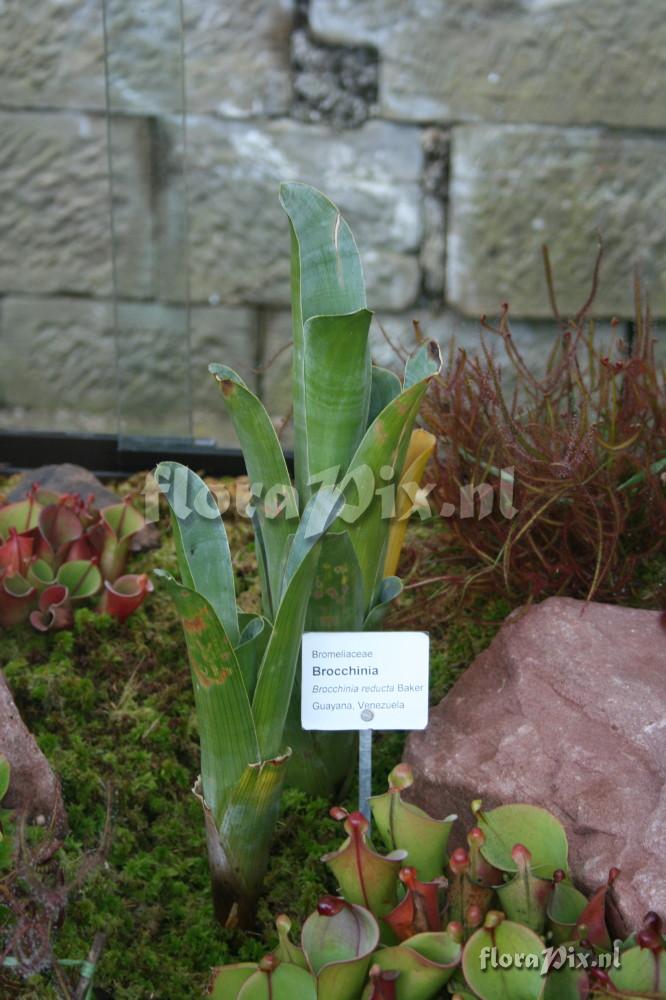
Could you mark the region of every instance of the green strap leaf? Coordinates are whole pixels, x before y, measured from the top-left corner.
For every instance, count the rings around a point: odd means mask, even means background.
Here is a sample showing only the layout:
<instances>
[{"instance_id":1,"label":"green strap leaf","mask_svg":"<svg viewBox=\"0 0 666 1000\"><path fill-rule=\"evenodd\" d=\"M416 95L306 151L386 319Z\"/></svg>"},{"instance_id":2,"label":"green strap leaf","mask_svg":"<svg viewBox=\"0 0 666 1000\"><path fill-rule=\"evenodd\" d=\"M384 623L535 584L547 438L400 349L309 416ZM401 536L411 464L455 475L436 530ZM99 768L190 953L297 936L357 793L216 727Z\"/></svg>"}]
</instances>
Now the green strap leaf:
<instances>
[{"instance_id":1,"label":"green strap leaf","mask_svg":"<svg viewBox=\"0 0 666 1000\"><path fill-rule=\"evenodd\" d=\"M226 532L215 498L202 479L185 466L176 462L162 462L156 467L155 476L158 487L168 501L172 514L172 525L182 583L202 595L213 607L232 645L238 644L240 634L237 614L233 566Z\"/></svg>"},{"instance_id":2,"label":"green strap leaf","mask_svg":"<svg viewBox=\"0 0 666 1000\"><path fill-rule=\"evenodd\" d=\"M229 791L222 816L216 822L217 834L225 865L240 876L245 885L244 890L249 899L255 898L260 887L268 860L269 849L279 815L280 801L290 753L247 766L236 783Z\"/></svg>"},{"instance_id":3,"label":"green strap leaf","mask_svg":"<svg viewBox=\"0 0 666 1000\"><path fill-rule=\"evenodd\" d=\"M290 221L292 250L291 263L293 343L295 459L297 487L302 498L308 495L308 468L306 435L305 368L306 341L303 327L311 317L356 313L366 307L365 289L359 253L352 232L335 205L315 188L301 183L287 183L280 186L280 201Z\"/></svg>"},{"instance_id":4,"label":"green strap leaf","mask_svg":"<svg viewBox=\"0 0 666 1000\"><path fill-rule=\"evenodd\" d=\"M328 533L322 538L318 564L308 606L305 625L305 631L360 631L363 626L363 584L356 554L346 531L337 533ZM340 787L348 776L351 762L354 758L357 739L357 732L322 732L302 730L300 714L301 690L301 674L297 669L292 698L285 728L285 742L294 748L294 755L289 767L289 781L298 787L312 789L320 794L323 789Z\"/></svg>"},{"instance_id":5,"label":"green strap leaf","mask_svg":"<svg viewBox=\"0 0 666 1000\"><path fill-rule=\"evenodd\" d=\"M204 795L219 828L229 791L237 782L247 766L260 760L261 755L249 699L238 660L224 628L211 604L202 595L179 583L165 571L155 570L173 599L181 618L187 646L192 675L201 745L201 770Z\"/></svg>"},{"instance_id":6,"label":"green strap leaf","mask_svg":"<svg viewBox=\"0 0 666 1000\"><path fill-rule=\"evenodd\" d=\"M284 730L294 683L301 640L309 596L316 569L319 552L317 543L306 554L291 579L276 615L273 630L260 669L252 704L258 739L264 758L274 757L283 751Z\"/></svg>"},{"instance_id":7,"label":"green strap leaf","mask_svg":"<svg viewBox=\"0 0 666 1000\"><path fill-rule=\"evenodd\" d=\"M401 393L401 381L395 373L387 369L373 365L371 371L371 387L370 402L367 425L370 426L382 410L395 398Z\"/></svg>"},{"instance_id":8,"label":"green strap leaf","mask_svg":"<svg viewBox=\"0 0 666 1000\"><path fill-rule=\"evenodd\" d=\"M242 673L248 696L251 700L254 693L259 667L269 640L272 629L270 622L259 616L254 616L242 631L239 645L234 648Z\"/></svg>"},{"instance_id":9,"label":"green strap leaf","mask_svg":"<svg viewBox=\"0 0 666 1000\"><path fill-rule=\"evenodd\" d=\"M383 579L378 589L374 605L368 613L364 621L363 626L363 631L371 631L379 628L388 610L389 605L402 593L403 585L399 577L395 576L391 576Z\"/></svg>"},{"instance_id":10,"label":"green strap leaf","mask_svg":"<svg viewBox=\"0 0 666 1000\"><path fill-rule=\"evenodd\" d=\"M335 521L344 505L344 497L337 488L322 487L308 501L297 530L291 542L282 578L281 595L285 593L299 566L307 554Z\"/></svg>"},{"instance_id":11,"label":"green strap leaf","mask_svg":"<svg viewBox=\"0 0 666 1000\"><path fill-rule=\"evenodd\" d=\"M289 535L293 530L294 521L286 515L298 513L286 463L275 429L263 405L235 372L223 365L211 364L209 368L220 386L225 404L232 420L241 445L250 482L257 489L262 483L261 498L254 499L252 506L257 512L273 611L276 607L280 590L280 570ZM288 506L278 514L271 507L274 502L280 503L277 495L283 491L288 497Z\"/></svg>"},{"instance_id":12,"label":"green strap leaf","mask_svg":"<svg viewBox=\"0 0 666 1000\"><path fill-rule=\"evenodd\" d=\"M367 421L370 400L371 370L368 336L372 314L366 308L349 315L315 316L307 321L304 328L305 351L304 356L305 447L308 484L316 483L320 474L332 468L346 469L363 435Z\"/></svg>"},{"instance_id":13,"label":"green strap leaf","mask_svg":"<svg viewBox=\"0 0 666 1000\"><path fill-rule=\"evenodd\" d=\"M366 611L370 610L383 570L383 558L390 521L384 514L382 500L376 493L378 473L386 466L395 468L397 481L407 450L413 426L422 398L435 371L433 363L426 367L423 357L413 370L427 370L427 374L409 387L387 405L368 429L353 459L341 485L349 504L341 516L349 523L349 534L357 554L364 581ZM439 359L439 350L435 342L431 340L432 350L425 345L418 349L417 354L436 353Z\"/></svg>"},{"instance_id":14,"label":"green strap leaf","mask_svg":"<svg viewBox=\"0 0 666 1000\"><path fill-rule=\"evenodd\" d=\"M261 594L262 609L265 617L272 622L274 617L273 597L268 572L268 561L262 526L263 519L255 505L251 507L250 516L254 532L255 550L259 575ZM288 534L287 541L288 546L292 536ZM283 552L282 559L286 561L286 552ZM276 591L275 599L277 602L279 595ZM281 572L277 578L281 579Z\"/></svg>"},{"instance_id":15,"label":"green strap leaf","mask_svg":"<svg viewBox=\"0 0 666 1000\"><path fill-rule=\"evenodd\" d=\"M306 631L360 631L363 626L363 584L360 569L354 548L347 532L328 533L322 542L320 557L306 617Z\"/></svg>"}]
</instances>

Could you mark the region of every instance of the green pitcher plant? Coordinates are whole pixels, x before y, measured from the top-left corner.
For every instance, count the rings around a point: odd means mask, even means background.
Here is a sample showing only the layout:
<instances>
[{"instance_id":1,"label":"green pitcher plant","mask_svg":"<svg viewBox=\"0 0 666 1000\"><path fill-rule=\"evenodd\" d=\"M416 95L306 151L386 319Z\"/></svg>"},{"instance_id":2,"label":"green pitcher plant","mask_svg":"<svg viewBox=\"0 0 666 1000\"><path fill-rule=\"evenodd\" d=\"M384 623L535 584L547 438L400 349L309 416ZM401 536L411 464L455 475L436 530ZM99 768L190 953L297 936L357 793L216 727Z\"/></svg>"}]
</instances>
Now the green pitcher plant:
<instances>
[{"instance_id":1,"label":"green pitcher plant","mask_svg":"<svg viewBox=\"0 0 666 1000\"><path fill-rule=\"evenodd\" d=\"M291 1000L296 997L314 1000L504 1000L655 1000L666 996L666 941L660 916L649 911L638 932L625 939L612 941L607 921L607 897L621 873L612 868L607 882L588 898L574 886L567 869L568 846L563 826L547 809L519 803L484 811L479 801L471 804L476 825L467 834L467 847L457 847L447 858L448 838L455 816L439 822L401 797L412 782L410 769L402 763L390 775L388 794L371 799L376 828L391 853L383 857L369 841L366 817L334 807L330 814L343 822L346 838L339 850L322 858L335 875L341 895L322 897L316 910L303 924L299 946L290 937L291 922L284 913L277 918L278 946L260 962L222 966L213 970L209 995L215 1000Z\"/></svg>"},{"instance_id":2,"label":"green pitcher plant","mask_svg":"<svg viewBox=\"0 0 666 1000\"><path fill-rule=\"evenodd\" d=\"M155 478L171 509L180 580L161 574L182 620L191 668L201 745L201 776L195 788L203 806L216 912L221 921L247 920L260 887L287 767L290 780L319 795L334 791L349 777L354 760L355 734L306 733L301 728L297 663L303 629L358 630L377 627L389 602L401 592L400 580L384 572L387 559L394 564L397 539L388 547L392 524L408 517L413 505L387 503L387 486L399 484L400 495L414 496L414 483L401 482L420 401L442 362L436 342L422 342L407 362L403 381L387 370L372 365L368 337L372 315L366 305L360 258L351 231L335 206L317 190L298 183L282 185L280 197L290 223L292 243L293 381L295 440L295 485L268 412L237 373L220 363L210 365L242 446L252 497L248 512L252 519L262 591L262 614L248 616L237 609L231 556L224 526L213 496L201 479L179 463L160 463ZM409 464L422 473L431 442L420 440L416 454L409 454Z\"/></svg>"}]
</instances>

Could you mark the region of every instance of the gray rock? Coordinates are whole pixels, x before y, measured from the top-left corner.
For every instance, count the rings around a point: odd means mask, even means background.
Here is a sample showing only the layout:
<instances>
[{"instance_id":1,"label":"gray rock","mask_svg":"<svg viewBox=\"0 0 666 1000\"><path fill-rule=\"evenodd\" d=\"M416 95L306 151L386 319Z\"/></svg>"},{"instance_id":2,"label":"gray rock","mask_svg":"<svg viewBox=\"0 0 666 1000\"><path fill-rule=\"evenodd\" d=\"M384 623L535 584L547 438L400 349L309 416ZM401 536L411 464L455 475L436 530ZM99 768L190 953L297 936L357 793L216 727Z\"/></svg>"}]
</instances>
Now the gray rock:
<instances>
[{"instance_id":1,"label":"gray rock","mask_svg":"<svg viewBox=\"0 0 666 1000\"><path fill-rule=\"evenodd\" d=\"M98 507L108 506L117 503L119 499L118 494L103 485L93 473L83 467L70 463L61 463L41 466L26 472L15 487L9 493L7 498L10 503L23 499L33 485L37 483L43 489L61 493L78 493L84 500L92 494Z\"/></svg>"},{"instance_id":2,"label":"gray rock","mask_svg":"<svg viewBox=\"0 0 666 1000\"><path fill-rule=\"evenodd\" d=\"M596 231L601 231L606 249L593 315L604 317L633 315L632 277L634 265L640 268L655 316L666 312L666 283L660 263L666 252L666 184L662 167L666 151L666 141L661 138L610 133L595 129L560 129L532 126L462 126L453 130L447 265L448 301L469 315L495 311L507 299L514 315L534 317L551 315L541 258L542 244L549 246L561 312L573 314L588 297L596 251Z\"/></svg>"},{"instance_id":3,"label":"gray rock","mask_svg":"<svg viewBox=\"0 0 666 1000\"><path fill-rule=\"evenodd\" d=\"M213 297L228 304L240 303L287 304L290 300L288 223L277 201L279 181L297 179L316 184L341 207L356 236L368 271L368 297L373 303L395 309L407 306L415 298L421 279L415 252L423 234L421 191L419 185L422 158L417 129L370 121L359 129L335 134L323 126L305 125L284 120L254 125L194 117L189 126L190 257L192 298L197 302L208 301ZM170 258L172 209L169 190L165 191L161 296L168 298L183 262L178 253Z\"/></svg>"},{"instance_id":4,"label":"gray rock","mask_svg":"<svg viewBox=\"0 0 666 1000\"><path fill-rule=\"evenodd\" d=\"M56 837L63 836L67 831L67 821L59 781L48 762L22 720L4 677L0 671L0 751L9 761L11 769L9 788L2 805L23 815L29 823L37 821L52 828Z\"/></svg>"},{"instance_id":5,"label":"gray rock","mask_svg":"<svg viewBox=\"0 0 666 1000\"><path fill-rule=\"evenodd\" d=\"M291 99L289 43L293 3L289 0L246 0L241 4L187 0L183 38L178 5L148 0L139 4L128 4L123 0L108 0L107 25L109 44L110 103L113 110L156 115L173 113L182 109L182 72L181 45L184 39L189 109L195 112L214 112L235 117L262 114L274 115L286 111ZM0 8L0 84L4 105L22 108L48 108L105 109L104 50L101 5L95 0L7 0Z\"/></svg>"},{"instance_id":6,"label":"gray rock","mask_svg":"<svg viewBox=\"0 0 666 1000\"><path fill-rule=\"evenodd\" d=\"M657 612L552 597L541 604L515 613L503 626L489 648L478 657L431 714L427 730L409 735L406 757L415 772L415 800L434 815L459 814L467 830L471 824L470 801L481 797L487 810L501 803L528 802L549 808L565 825L570 847L571 876L588 892L603 884L612 865L623 872L615 887L620 916L629 928L638 927L647 910L666 911L666 631Z\"/></svg>"},{"instance_id":7,"label":"gray rock","mask_svg":"<svg viewBox=\"0 0 666 1000\"><path fill-rule=\"evenodd\" d=\"M109 217L109 193L106 126L103 119L78 114L0 113L3 140L0 152L0 199L4 207L0 224L0 291L48 292L53 291L108 295L111 291L111 255ZM143 297L152 291L151 225L149 195L141 180L140 157L144 127L141 122L128 120L114 124L118 192L115 202L118 247L132 246L131 267L120 266L118 277L120 294Z\"/></svg>"},{"instance_id":8,"label":"gray rock","mask_svg":"<svg viewBox=\"0 0 666 1000\"><path fill-rule=\"evenodd\" d=\"M657 129L666 126L666 25L660 0L636 0L628 17L625 0L311 0L310 23L315 34L328 42L376 45L380 55L380 110L385 116L412 121L446 121L536 122L560 124L606 124Z\"/></svg>"}]
</instances>

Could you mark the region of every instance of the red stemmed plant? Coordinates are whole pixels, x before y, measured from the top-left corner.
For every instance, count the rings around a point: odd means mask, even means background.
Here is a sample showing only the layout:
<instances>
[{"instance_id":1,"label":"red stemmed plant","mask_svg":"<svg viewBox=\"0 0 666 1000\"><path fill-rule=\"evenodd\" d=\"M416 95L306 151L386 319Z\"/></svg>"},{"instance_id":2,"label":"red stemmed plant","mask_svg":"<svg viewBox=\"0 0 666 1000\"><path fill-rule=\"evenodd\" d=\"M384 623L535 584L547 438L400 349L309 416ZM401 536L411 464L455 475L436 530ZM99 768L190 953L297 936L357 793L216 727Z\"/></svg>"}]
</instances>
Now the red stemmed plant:
<instances>
[{"instance_id":1,"label":"red stemmed plant","mask_svg":"<svg viewBox=\"0 0 666 1000\"><path fill-rule=\"evenodd\" d=\"M418 605L419 627L424 627L423 611L439 620L459 599L477 594L507 595L512 603L560 594L588 599L632 602L643 565L662 550L666 516L666 389L663 366L656 361L649 308L643 303L637 282L635 319L626 339L613 321L611 344L603 344L589 315L593 294L574 317L565 318L558 310L551 282L551 299L555 312L555 335L544 341L545 365L540 373L527 364L512 333L508 305L504 305L497 325L482 317L478 354L452 349L446 366L435 380L423 408L423 423L439 439L429 481L435 485L428 498L439 526L422 541L413 540L411 578L435 599ZM657 581L653 593L641 599L660 607L665 597Z\"/></svg>"}]
</instances>

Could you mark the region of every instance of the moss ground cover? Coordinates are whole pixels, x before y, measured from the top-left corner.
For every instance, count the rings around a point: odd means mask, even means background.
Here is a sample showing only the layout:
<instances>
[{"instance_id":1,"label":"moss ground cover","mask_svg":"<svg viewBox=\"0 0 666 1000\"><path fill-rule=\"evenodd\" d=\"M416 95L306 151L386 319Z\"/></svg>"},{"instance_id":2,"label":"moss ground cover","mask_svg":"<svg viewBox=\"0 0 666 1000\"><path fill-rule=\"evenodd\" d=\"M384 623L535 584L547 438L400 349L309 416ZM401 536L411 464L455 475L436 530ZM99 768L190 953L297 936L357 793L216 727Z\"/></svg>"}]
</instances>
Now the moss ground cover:
<instances>
[{"instance_id":1,"label":"moss ground cover","mask_svg":"<svg viewBox=\"0 0 666 1000\"><path fill-rule=\"evenodd\" d=\"M328 802L287 789L254 934L220 930L213 920L201 810L190 790L198 769L198 742L190 679L180 625L170 599L158 587L148 602L123 625L87 609L78 610L73 630L40 636L26 628L0 632L0 662L25 720L61 778L71 831L61 855L65 870L74 871L84 854L97 846L105 821L107 786L113 791L112 840L108 857L71 901L55 944L59 958L84 958L96 930L109 934L96 979L98 997L119 1000L180 1000L201 995L211 966L225 961L258 959L275 941L272 916L286 910L298 927L321 894L335 888L319 857L339 843L338 825L328 817ZM497 603L476 617L469 609L460 618L432 631L432 700L438 700L479 650L487 645L509 607ZM229 514L225 520L233 551L241 604L247 610L257 607L258 593L249 521ZM383 791L390 769L400 757L405 734L393 733L375 737L374 790ZM132 557L130 570L147 573L159 566L174 572L177 564L167 517L161 517L162 548ZM0 978L0 995L39 999L57 996L47 977L37 977L25 985ZM415 612L418 590L406 595L400 613ZM351 786L343 806L355 807L355 789ZM117 487L121 493L137 485L135 481Z\"/></svg>"}]
</instances>

